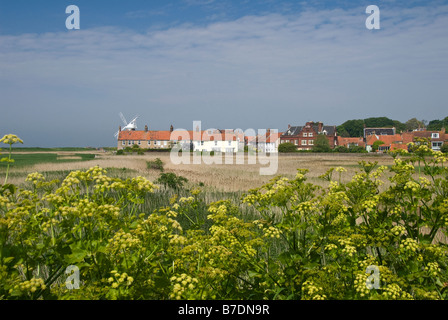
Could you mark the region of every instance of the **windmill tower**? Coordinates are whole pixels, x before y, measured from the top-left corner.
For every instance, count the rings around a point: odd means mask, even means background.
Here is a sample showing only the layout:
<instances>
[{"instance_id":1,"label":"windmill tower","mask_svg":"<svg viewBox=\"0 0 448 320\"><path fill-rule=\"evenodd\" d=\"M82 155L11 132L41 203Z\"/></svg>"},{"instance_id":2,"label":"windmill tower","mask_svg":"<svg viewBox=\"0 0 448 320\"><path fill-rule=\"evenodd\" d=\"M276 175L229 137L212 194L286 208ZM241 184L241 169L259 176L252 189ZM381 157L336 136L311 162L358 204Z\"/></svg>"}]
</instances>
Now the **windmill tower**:
<instances>
[{"instance_id":1,"label":"windmill tower","mask_svg":"<svg viewBox=\"0 0 448 320\"><path fill-rule=\"evenodd\" d=\"M120 131L134 131L137 129L136 120L140 117L138 116L134 117L130 122L127 122L123 114L120 112L119 114L124 124L124 128L123 126L122 130L120 126L120 130L115 133L115 137L117 138L119 134Z\"/></svg>"}]
</instances>

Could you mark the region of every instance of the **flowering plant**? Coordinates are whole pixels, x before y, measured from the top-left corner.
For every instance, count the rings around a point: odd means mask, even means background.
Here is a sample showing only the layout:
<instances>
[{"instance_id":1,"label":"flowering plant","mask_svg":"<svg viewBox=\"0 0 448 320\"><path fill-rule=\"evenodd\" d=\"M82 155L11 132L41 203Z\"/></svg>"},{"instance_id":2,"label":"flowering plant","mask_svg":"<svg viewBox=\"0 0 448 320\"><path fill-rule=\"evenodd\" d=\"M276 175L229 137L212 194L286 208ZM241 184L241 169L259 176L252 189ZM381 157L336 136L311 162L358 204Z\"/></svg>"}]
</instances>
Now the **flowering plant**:
<instances>
[{"instance_id":1,"label":"flowering plant","mask_svg":"<svg viewBox=\"0 0 448 320\"><path fill-rule=\"evenodd\" d=\"M360 169L349 182L343 183L344 167L333 168L321 177L327 185L322 187L307 181L307 170L299 169L294 178L276 177L268 183L245 194L239 203L223 200L207 204L200 189L193 189L186 195L172 197L168 204L148 213L145 204L158 187L144 177L122 179L110 177L105 169L96 166L84 171L72 171L62 181L46 179L41 173L29 174L24 188L1 186L0 195L0 299L447 299L448 259L446 240L448 221L448 172L446 155L425 148L424 152L407 155L394 154L394 165L389 168L373 162L360 162ZM79 290L66 285L64 273L70 265L79 269ZM12 136L1 141L18 142ZM254 210L252 215L247 214L248 207Z\"/></svg>"}]
</instances>

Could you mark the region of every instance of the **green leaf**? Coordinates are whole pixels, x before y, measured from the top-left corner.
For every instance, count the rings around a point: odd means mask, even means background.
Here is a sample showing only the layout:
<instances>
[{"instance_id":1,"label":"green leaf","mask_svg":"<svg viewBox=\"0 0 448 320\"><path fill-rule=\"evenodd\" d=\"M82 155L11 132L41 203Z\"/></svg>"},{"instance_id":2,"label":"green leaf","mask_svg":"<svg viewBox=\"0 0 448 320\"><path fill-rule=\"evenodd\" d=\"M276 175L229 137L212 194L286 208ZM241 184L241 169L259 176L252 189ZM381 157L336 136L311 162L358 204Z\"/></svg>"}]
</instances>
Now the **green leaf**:
<instances>
[{"instance_id":1,"label":"green leaf","mask_svg":"<svg viewBox=\"0 0 448 320\"><path fill-rule=\"evenodd\" d=\"M7 264L8 263L14 260L14 257L8 257L3 259L3 263Z\"/></svg>"},{"instance_id":2,"label":"green leaf","mask_svg":"<svg viewBox=\"0 0 448 320\"><path fill-rule=\"evenodd\" d=\"M88 251L82 249L77 247L72 247L71 245L72 253L70 254L65 256L65 261L68 263L73 264L77 263L82 262L87 255L88 255Z\"/></svg>"}]
</instances>

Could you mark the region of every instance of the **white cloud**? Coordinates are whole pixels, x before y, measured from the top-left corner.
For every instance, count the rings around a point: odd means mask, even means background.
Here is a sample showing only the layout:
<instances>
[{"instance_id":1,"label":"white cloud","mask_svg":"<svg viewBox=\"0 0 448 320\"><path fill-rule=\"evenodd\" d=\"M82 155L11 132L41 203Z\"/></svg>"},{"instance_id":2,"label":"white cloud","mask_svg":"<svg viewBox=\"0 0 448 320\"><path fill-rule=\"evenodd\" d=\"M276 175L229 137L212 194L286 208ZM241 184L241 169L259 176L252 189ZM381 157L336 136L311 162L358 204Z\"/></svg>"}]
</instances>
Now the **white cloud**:
<instances>
[{"instance_id":1,"label":"white cloud","mask_svg":"<svg viewBox=\"0 0 448 320\"><path fill-rule=\"evenodd\" d=\"M339 124L348 119L371 116L385 116L404 121L412 117L430 119L444 117L448 66L448 6L382 11L382 30L372 32L363 27L366 16L362 8L345 10L306 11L297 16L274 14L262 16L248 16L232 21L210 23L206 26L184 25L164 30L151 30L143 34L112 27L59 33L0 36L0 106L9 109L0 120L0 126L9 130L19 128L31 138L38 137L39 128L53 126L71 133L85 127L77 137L82 142L97 131L96 138L90 144L113 144L113 134L119 124L118 112L141 115L142 121L160 129L167 128L172 123L177 127L187 127L195 120L203 120L205 127L277 127L281 130L289 123L301 124L308 120L321 120L329 124ZM66 137L57 135L63 142Z\"/></svg>"}]
</instances>

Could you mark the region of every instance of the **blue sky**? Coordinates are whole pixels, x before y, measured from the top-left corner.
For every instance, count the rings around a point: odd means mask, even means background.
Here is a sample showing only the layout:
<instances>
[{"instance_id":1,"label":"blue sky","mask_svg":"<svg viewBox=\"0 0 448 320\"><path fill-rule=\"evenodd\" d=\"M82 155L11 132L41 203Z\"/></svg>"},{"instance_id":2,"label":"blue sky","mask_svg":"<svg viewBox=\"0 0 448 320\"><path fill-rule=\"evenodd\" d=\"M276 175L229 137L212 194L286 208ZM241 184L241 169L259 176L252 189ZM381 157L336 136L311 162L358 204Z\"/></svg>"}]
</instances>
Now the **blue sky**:
<instances>
[{"instance_id":1,"label":"blue sky","mask_svg":"<svg viewBox=\"0 0 448 320\"><path fill-rule=\"evenodd\" d=\"M114 134L121 122L118 114L122 111L127 118L139 114L138 126L166 131L170 127L190 129L194 120L201 120L204 128L285 129L288 124L299 125L311 120L337 126L346 120L378 116L386 116L403 122L413 117L426 120L441 119L447 116L448 54L448 1L403 1L399 0L363 1L289 1L254 0L232 1L204 0L152 1L131 0L49 1L0 0L0 134L16 133L24 140L26 146L56 147L61 146L115 146ZM373 4L381 8L381 30L365 29L366 7ZM76 4L81 10L81 30L67 30L65 7Z\"/></svg>"}]
</instances>

